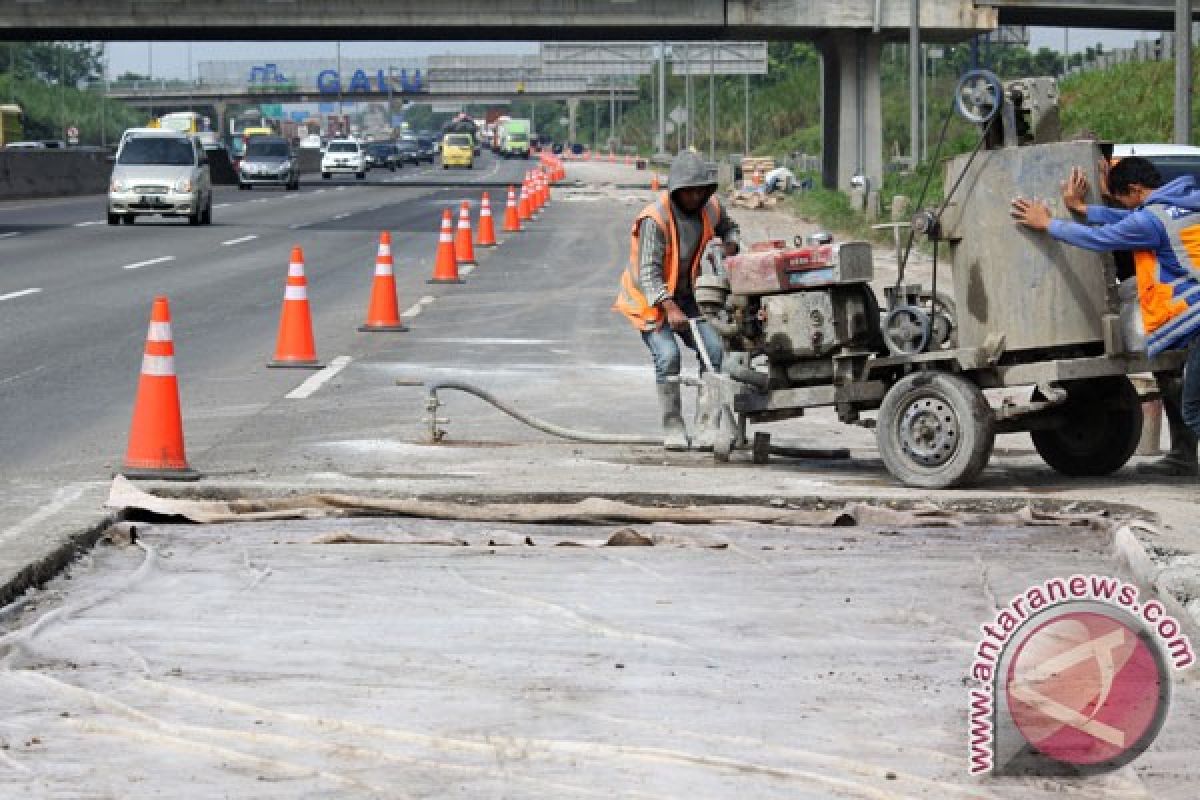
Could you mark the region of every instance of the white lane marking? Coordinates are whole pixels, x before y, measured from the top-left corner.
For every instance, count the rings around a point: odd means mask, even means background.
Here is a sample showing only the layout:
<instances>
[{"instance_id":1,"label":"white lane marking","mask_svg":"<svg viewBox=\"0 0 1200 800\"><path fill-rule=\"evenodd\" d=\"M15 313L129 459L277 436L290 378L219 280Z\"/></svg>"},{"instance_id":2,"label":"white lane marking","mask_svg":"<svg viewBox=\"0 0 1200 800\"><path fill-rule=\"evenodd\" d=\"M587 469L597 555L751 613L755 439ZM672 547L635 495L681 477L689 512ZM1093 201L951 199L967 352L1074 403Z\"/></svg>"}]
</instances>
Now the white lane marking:
<instances>
[{"instance_id":1,"label":"white lane marking","mask_svg":"<svg viewBox=\"0 0 1200 800\"><path fill-rule=\"evenodd\" d=\"M165 256L157 258L131 264L125 265L122 268L126 270L132 270L144 267L175 260L175 256Z\"/></svg>"},{"instance_id":2,"label":"white lane marking","mask_svg":"<svg viewBox=\"0 0 1200 800\"><path fill-rule=\"evenodd\" d=\"M467 276L475 269L475 265L469 264L465 265L459 270L462 276Z\"/></svg>"},{"instance_id":3,"label":"white lane marking","mask_svg":"<svg viewBox=\"0 0 1200 800\"><path fill-rule=\"evenodd\" d=\"M43 291L41 288L30 288L28 289L22 290L6 294L0 295L0 301L6 300L39 293Z\"/></svg>"},{"instance_id":4,"label":"white lane marking","mask_svg":"<svg viewBox=\"0 0 1200 800\"><path fill-rule=\"evenodd\" d=\"M96 220L92 221L87 221L76 223L75 222L74 227L84 227L100 225L106 224L106 221L102 220Z\"/></svg>"},{"instance_id":5,"label":"white lane marking","mask_svg":"<svg viewBox=\"0 0 1200 800\"><path fill-rule=\"evenodd\" d=\"M269 202L270 198L262 198L251 201L251 202L258 203L262 203Z\"/></svg>"},{"instance_id":6,"label":"white lane marking","mask_svg":"<svg viewBox=\"0 0 1200 800\"><path fill-rule=\"evenodd\" d=\"M224 203L220 203L213 206L215 208L224 208L228 207L232 205L232 203L226 202Z\"/></svg>"},{"instance_id":7,"label":"white lane marking","mask_svg":"<svg viewBox=\"0 0 1200 800\"><path fill-rule=\"evenodd\" d=\"M285 396L288 399L307 399L352 362L353 358L346 356L338 356L331 360L329 365L311 376L300 385Z\"/></svg>"},{"instance_id":8,"label":"white lane marking","mask_svg":"<svg viewBox=\"0 0 1200 800\"><path fill-rule=\"evenodd\" d=\"M306 222L302 223L295 223L289 225L289 229L294 230L307 227L315 223L313 222Z\"/></svg>"},{"instance_id":9,"label":"white lane marking","mask_svg":"<svg viewBox=\"0 0 1200 800\"><path fill-rule=\"evenodd\" d=\"M402 318L410 318L418 316L426 305L433 303L435 299L433 296L423 296L416 304L402 312Z\"/></svg>"},{"instance_id":10,"label":"white lane marking","mask_svg":"<svg viewBox=\"0 0 1200 800\"><path fill-rule=\"evenodd\" d=\"M64 508L77 500L87 488L87 484L61 488L56 491L52 500L31 515L0 533L0 543L20 535L38 526L58 513Z\"/></svg>"},{"instance_id":11,"label":"white lane marking","mask_svg":"<svg viewBox=\"0 0 1200 800\"><path fill-rule=\"evenodd\" d=\"M322 188L314 191L313 193L316 194L322 193L326 191L326 189Z\"/></svg>"},{"instance_id":12,"label":"white lane marking","mask_svg":"<svg viewBox=\"0 0 1200 800\"><path fill-rule=\"evenodd\" d=\"M222 242L222 246L231 246L251 241L257 239L258 235L248 235L242 237Z\"/></svg>"},{"instance_id":13,"label":"white lane marking","mask_svg":"<svg viewBox=\"0 0 1200 800\"><path fill-rule=\"evenodd\" d=\"M343 186L339 186L341 187L337 187L336 190L337 191L342 192L340 191L345 191L347 187Z\"/></svg>"},{"instance_id":14,"label":"white lane marking","mask_svg":"<svg viewBox=\"0 0 1200 800\"><path fill-rule=\"evenodd\" d=\"M350 213L342 213L333 216L332 219L335 220L339 220L344 219L350 216Z\"/></svg>"},{"instance_id":15,"label":"white lane marking","mask_svg":"<svg viewBox=\"0 0 1200 800\"><path fill-rule=\"evenodd\" d=\"M21 235L21 232L10 232L8 233L0 234L0 239L6 239L15 237Z\"/></svg>"}]
</instances>

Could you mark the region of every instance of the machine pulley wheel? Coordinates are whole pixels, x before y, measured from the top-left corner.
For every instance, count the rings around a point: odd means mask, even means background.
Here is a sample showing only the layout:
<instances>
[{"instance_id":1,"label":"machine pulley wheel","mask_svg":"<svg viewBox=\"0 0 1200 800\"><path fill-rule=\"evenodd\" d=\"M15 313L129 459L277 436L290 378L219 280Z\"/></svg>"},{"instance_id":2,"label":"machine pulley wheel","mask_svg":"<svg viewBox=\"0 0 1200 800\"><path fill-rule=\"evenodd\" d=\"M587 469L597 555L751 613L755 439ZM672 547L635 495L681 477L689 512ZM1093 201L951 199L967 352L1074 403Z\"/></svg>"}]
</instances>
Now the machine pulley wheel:
<instances>
[{"instance_id":1,"label":"machine pulley wheel","mask_svg":"<svg viewBox=\"0 0 1200 800\"><path fill-rule=\"evenodd\" d=\"M929 345L932 326L932 322L928 312L921 308L904 304L893 309L886 314L882 326L882 333L889 352L895 355L914 355L925 351Z\"/></svg>"},{"instance_id":2,"label":"machine pulley wheel","mask_svg":"<svg viewBox=\"0 0 1200 800\"><path fill-rule=\"evenodd\" d=\"M989 70L976 69L966 72L959 81L955 93L955 108L959 115L969 122L981 125L991 122L1002 106L1004 90L999 78Z\"/></svg>"}]
</instances>

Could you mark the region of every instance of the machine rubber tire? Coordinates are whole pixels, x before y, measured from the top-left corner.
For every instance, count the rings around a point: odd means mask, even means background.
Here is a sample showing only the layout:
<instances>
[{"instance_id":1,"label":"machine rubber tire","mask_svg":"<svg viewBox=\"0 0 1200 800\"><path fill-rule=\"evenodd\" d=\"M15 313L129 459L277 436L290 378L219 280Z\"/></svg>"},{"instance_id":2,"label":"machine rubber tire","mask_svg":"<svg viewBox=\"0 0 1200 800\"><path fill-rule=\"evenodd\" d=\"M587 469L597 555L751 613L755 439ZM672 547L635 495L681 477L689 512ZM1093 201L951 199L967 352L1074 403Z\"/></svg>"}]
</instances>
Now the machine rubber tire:
<instances>
[{"instance_id":1,"label":"machine rubber tire","mask_svg":"<svg viewBox=\"0 0 1200 800\"><path fill-rule=\"evenodd\" d=\"M196 226L200 224L202 220L203 211L198 209L195 213L187 215L187 221L190 226Z\"/></svg>"},{"instance_id":2,"label":"machine rubber tire","mask_svg":"<svg viewBox=\"0 0 1200 800\"><path fill-rule=\"evenodd\" d=\"M1031 431L1030 435L1037 452L1050 467L1065 475L1077 477L1091 477L1109 475L1124 466L1136 450L1142 432L1143 414L1137 391L1127 376L1117 375L1074 381L1062 385L1069 394L1063 411L1069 422L1065 427ZM1034 400L1045 399L1035 389Z\"/></svg>"},{"instance_id":3,"label":"machine rubber tire","mask_svg":"<svg viewBox=\"0 0 1200 800\"><path fill-rule=\"evenodd\" d=\"M995 434L995 417L981 390L973 383L960 375L928 371L910 374L893 385L884 397L878 412L877 440L881 456L889 472L900 482L913 487L939 489L962 485L976 478L986 465L993 449Z\"/></svg>"},{"instance_id":4,"label":"machine rubber tire","mask_svg":"<svg viewBox=\"0 0 1200 800\"><path fill-rule=\"evenodd\" d=\"M295 191L299 190L299 180L297 179L286 186L286 191Z\"/></svg>"},{"instance_id":5,"label":"machine rubber tire","mask_svg":"<svg viewBox=\"0 0 1200 800\"><path fill-rule=\"evenodd\" d=\"M111 226L120 224L121 218L119 214L109 212L107 215L107 224Z\"/></svg>"}]
</instances>

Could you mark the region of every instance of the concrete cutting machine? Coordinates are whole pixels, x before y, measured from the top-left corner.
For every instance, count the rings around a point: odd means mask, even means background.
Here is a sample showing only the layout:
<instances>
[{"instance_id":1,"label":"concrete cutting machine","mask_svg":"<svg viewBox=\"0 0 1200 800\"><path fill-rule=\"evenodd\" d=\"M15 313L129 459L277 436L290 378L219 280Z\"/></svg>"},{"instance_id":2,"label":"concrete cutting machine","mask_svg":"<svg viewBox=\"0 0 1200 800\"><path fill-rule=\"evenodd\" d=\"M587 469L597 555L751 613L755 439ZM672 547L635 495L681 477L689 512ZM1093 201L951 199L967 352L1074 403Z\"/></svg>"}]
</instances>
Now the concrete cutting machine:
<instances>
[{"instance_id":1,"label":"concrete cutting machine","mask_svg":"<svg viewBox=\"0 0 1200 800\"><path fill-rule=\"evenodd\" d=\"M1142 427L1141 399L1127 375L1180 367L1182 351L1146 358L1135 291L1119 291L1112 255L1084 251L1016 227L1008 213L1017 195L1046 199L1064 217L1059 185L1073 166L1086 171L1097 204L1098 163L1111 149L1092 141L1060 141L1056 83L1050 77L1002 82L988 71L965 74L956 89L955 111L981 129L975 150L948 161L945 200L934 208L921 208L912 219L907 252L917 237L928 239L933 251L933 276L928 286L905 281L906 252L896 281L876 294L871 246L864 242L835 243L823 238L765 242L738 256L722 260L714 249L705 254L695 292L704 316L722 336L727 354L720 373L706 375L702 394L718 411L717 459L728 460L733 449L748 448L760 464L772 453L769 433L758 431L748 440L748 427L801 416L810 408L832 406L843 423L874 427L883 461L896 480L913 487L944 488L970 483L986 467L998 433L1029 432L1038 454L1055 470L1071 476L1100 476L1119 470L1136 450ZM949 251L950 285L937 286L940 249ZM1019 387L1002 403L989 402L985 390Z\"/></svg>"}]
</instances>

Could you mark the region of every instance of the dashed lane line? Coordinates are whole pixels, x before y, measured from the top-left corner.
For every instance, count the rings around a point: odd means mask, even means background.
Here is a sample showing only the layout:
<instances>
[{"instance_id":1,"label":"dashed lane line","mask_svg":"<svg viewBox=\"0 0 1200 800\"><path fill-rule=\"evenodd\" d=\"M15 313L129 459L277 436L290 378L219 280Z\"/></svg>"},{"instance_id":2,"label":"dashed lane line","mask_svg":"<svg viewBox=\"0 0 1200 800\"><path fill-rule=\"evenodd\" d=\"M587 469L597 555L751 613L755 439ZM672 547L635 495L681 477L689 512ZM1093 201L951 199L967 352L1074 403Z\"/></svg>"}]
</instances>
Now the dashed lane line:
<instances>
[{"instance_id":1,"label":"dashed lane line","mask_svg":"<svg viewBox=\"0 0 1200 800\"><path fill-rule=\"evenodd\" d=\"M258 235L248 235L245 236L222 242L222 246L232 246L252 241L258 238Z\"/></svg>"},{"instance_id":2,"label":"dashed lane line","mask_svg":"<svg viewBox=\"0 0 1200 800\"><path fill-rule=\"evenodd\" d=\"M6 239L16 237L22 234L19 232L7 232L9 233L0 234L0 239Z\"/></svg>"},{"instance_id":3,"label":"dashed lane line","mask_svg":"<svg viewBox=\"0 0 1200 800\"><path fill-rule=\"evenodd\" d=\"M329 365L311 376L284 397L288 399L307 399L350 364L353 359L348 356L338 356L331 360Z\"/></svg>"},{"instance_id":4,"label":"dashed lane line","mask_svg":"<svg viewBox=\"0 0 1200 800\"><path fill-rule=\"evenodd\" d=\"M332 219L335 220L340 220L348 218L352 214L348 213L342 213L333 216Z\"/></svg>"},{"instance_id":5,"label":"dashed lane line","mask_svg":"<svg viewBox=\"0 0 1200 800\"><path fill-rule=\"evenodd\" d=\"M31 288L0 295L0 301L7 300L40 293L44 290L40 288Z\"/></svg>"},{"instance_id":6,"label":"dashed lane line","mask_svg":"<svg viewBox=\"0 0 1200 800\"><path fill-rule=\"evenodd\" d=\"M229 202L222 203L216 204L212 207L217 208L224 208L229 207L234 204Z\"/></svg>"},{"instance_id":7,"label":"dashed lane line","mask_svg":"<svg viewBox=\"0 0 1200 800\"><path fill-rule=\"evenodd\" d=\"M435 299L433 296L423 296L418 302L409 308L402 312L402 317L406 319L410 319L419 315L426 305L433 303Z\"/></svg>"},{"instance_id":8,"label":"dashed lane line","mask_svg":"<svg viewBox=\"0 0 1200 800\"><path fill-rule=\"evenodd\" d=\"M126 270L132 270L161 263L169 262L175 260L175 256L165 256L131 264L125 265L122 268Z\"/></svg>"},{"instance_id":9,"label":"dashed lane line","mask_svg":"<svg viewBox=\"0 0 1200 800\"><path fill-rule=\"evenodd\" d=\"M87 221L76 223L75 222L74 227L80 228L85 227L101 225L106 224L106 220L94 220L90 221Z\"/></svg>"}]
</instances>

